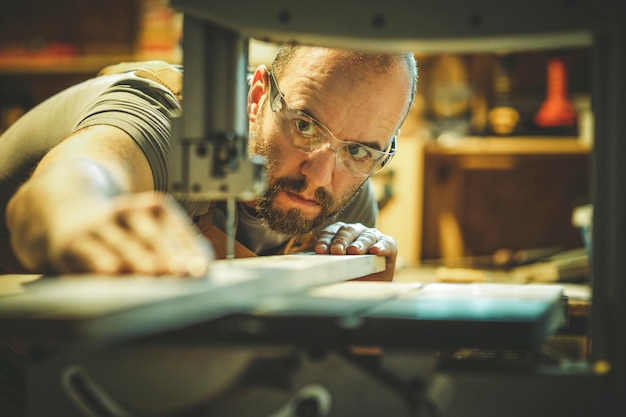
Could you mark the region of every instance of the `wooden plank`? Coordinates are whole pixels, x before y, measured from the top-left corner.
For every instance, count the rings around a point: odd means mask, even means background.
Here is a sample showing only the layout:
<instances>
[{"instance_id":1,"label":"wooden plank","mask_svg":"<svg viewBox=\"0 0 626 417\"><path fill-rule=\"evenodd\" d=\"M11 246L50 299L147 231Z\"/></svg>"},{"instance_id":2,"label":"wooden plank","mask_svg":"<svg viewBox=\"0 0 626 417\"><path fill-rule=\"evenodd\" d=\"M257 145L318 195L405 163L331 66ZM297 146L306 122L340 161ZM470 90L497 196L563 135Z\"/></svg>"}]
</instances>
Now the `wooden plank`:
<instances>
[{"instance_id":1,"label":"wooden plank","mask_svg":"<svg viewBox=\"0 0 626 417\"><path fill-rule=\"evenodd\" d=\"M247 278L250 274L260 278L272 278L279 281L280 289L296 289L302 286L319 285L353 279L385 270L385 258L381 256L367 255L320 255L312 253L299 253L301 254L268 256L228 260L219 260L212 263L211 270L209 274L212 280L219 283L227 283L237 279Z\"/></svg>"},{"instance_id":2,"label":"wooden plank","mask_svg":"<svg viewBox=\"0 0 626 417\"><path fill-rule=\"evenodd\" d=\"M372 255L329 255L296 254L288 255L216 261L207 277L199 279L184 279L173 277L134 276L125 278L93 275L49 277L30 282L23 292L2 297L0 304L0 333L9 336L78 340L94 343L131 338L173 329L245 309L261 297L272 295L287 297L315 286L348 280L384 270L386 258Z\"/></svg>"}]
</instances>

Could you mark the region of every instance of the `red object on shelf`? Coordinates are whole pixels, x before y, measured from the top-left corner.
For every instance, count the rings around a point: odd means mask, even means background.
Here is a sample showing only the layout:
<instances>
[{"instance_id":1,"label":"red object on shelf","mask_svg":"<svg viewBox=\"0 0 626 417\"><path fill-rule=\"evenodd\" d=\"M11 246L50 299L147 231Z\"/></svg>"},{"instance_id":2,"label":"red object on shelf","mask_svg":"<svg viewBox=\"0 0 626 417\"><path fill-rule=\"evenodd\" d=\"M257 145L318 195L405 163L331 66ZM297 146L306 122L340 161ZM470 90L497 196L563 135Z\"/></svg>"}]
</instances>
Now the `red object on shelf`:
<instances>
[{"instance_id":1,"label":"red object on shelf","mask_svg":"<svg viewBox=\"0 0 626 417\"><path fill-rule=\"evenodd\" d=\"M576 112L573 106L569 101L567 95L567 69L562 59L558 58L553 58L549 60L547 70L547 92L546 97L541 107L534 117L535 124L540 127L548 128L551 127L557 127L574 126L577 121L577 117Z\"/></svg>"}]
</instances>

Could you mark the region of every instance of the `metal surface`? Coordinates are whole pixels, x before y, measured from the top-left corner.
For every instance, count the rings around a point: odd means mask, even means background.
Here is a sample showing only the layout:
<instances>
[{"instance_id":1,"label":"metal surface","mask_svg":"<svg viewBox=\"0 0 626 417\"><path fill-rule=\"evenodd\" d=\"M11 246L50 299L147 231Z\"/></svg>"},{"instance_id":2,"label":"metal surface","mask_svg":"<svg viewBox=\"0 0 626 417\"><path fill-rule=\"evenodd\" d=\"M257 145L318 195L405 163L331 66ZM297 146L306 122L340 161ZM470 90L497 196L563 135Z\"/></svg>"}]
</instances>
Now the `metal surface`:
<instances>
[{"instance_id":1,"label":"metal surface","mask_svg":"<svg viewBox=\"0 0 626 417\"><path fill-rule=\"evenodd\" d=\"M626 82L624 78L626 71L626 29L616 16L620 16L615 2L614 7L605 9L608 17L603 25L598 27L594 41L594 66L593 101L595 117L595 141L593 157L593 201L594 205L593 224L593 254L592 258L593 280L593 292L591 324L592 360L610 371L612 383L607 393L608 397L602 415L619 416L626 415L626 355L626 302L626 256L626 191L624 187L626 179L626 165L623 160L626 153Z\"/></svg>"},{"instance_id":2,"label":"metal surface","mask_svg":"<svg viewBox=\"0 0 626 417\"><path fill-rule=\"evenodd\" d=\"M50 340L81 345L85 348L102 347L207 321L235 312L250 309L258 299L274 294L280 294L286 297L310 287L357 278L384 270L384 258L372 255L356 255L345 257L326 255L296 254L298 255L273 256L213 262L209 277L200 279L181 279L177 277L128 277L124 278L93 276L45 277L27 284L24 291L0 297L0 332L4 337L19 338L35 342Z\"/></svg>"},{"instance_id":3,"label":"metal surface","mask_svg":"<svg viewBox=\"0 0 626 417\"><path fill-rule=\"evenodd\" d=\"M572 391L597 396L598 385L586 368L569 367L575 377L564 382L561 366L542 366L536 359L540 347L565 321L561 288L557 287L485 285L346 282L305 288L262 291L250 281L228 293L198 292L194 298L171 297L175 303L160 302L162 313L180 314L181 304L205 304L205 313L217 304L223 318L204 318L196 324L181 316L177 328L148 334L142 329L141 315L131 309L100 315L91 323L107 322L106 316L118 316L116 324L109 319L107 323L118 330L130 321L135 334L112 343L109 329L96 325L70 339L56 340L51 333L39 334L41 344L31 340L28 386L28 417L130 417L171 415L218 416L276 416L321 415L339 417L348 415L371 416L387 415L402 416L446 416L495 415L508 405L494 398L494 406L486 411L482 404L464 394L477 380L493 394L503 387L520 389L530 383L532 387L523 391L563 398L565 394L554 385L563 382ZM460 348L510 349L509 354L496 353L494 361L480 360L459 374L458 357L451 355L443 365L439 354ZM582 416L593 408L579 397L565 406L550 407L552 416ZM32 291L44 293L53 287L58 297L65 292L66 300L75 301L69 288L52 284ZM546 411L538 396L524 400L527 407ZM47 327L58 328L53 317L46 318ZM324 414L300 414L302 407ZM118 296L130 288L121 286ZM234 292L244 292L238 300ZM28 327L27 319L18 323ZM92 343L83 343L86 336ZM247 294L246 287L255 289Z\"/></svg>"},{"instance_id":4,"label":"metal surface","mask_svg":"<svg viewBox=\"0 0 626 417\"><path fill-rule=\"evenodd\" d=\"M286 296L278 295L258 298L248 306L226 317L168 334L165 338L209 343L216 340L234 343L252 343L257 342L331 347L341 345L378 345L388 348L434 351L451 350L465 348L539 352L549 338L565 325L566 319L562 288L557 286L535 285L463 284L366 283L346 282L313 288Z\"/></svg>"},{"instance_id":5,"label":"metal surface","mask_svg":"<svg viewBox=\"0 0 626 417\"><path fill-rule=\"evenodd\" d=\"M248 200L256 198L265 188L265 177L264 162L261 157L249 158L247 151L248 135L248 122L246 112L247 82L247 41L239 34L223 28L205 24L187 15L184 21L184 82L183 86L184 110L182 117L174 121L172 147L169 160L170 166L169 189L172 194L188 200L205 201L233 198Z\"/></svg>"},{"instance_id":6,"label":"metal surface","mask_svg":"<svg viewBox=\"0 0 626 417\"><path fill-rule=\"evenodd\" d=\"M623 76L626 71L626 36L623 27L623 6L619 0L581 1L544 0L535 6L524 1L504 2L491 0L407 2L402 0L337 2L332 0L293 3L286 0L266 2L245 1L217 3L199 0L172 0L172 6L204 20L207 25L216 25L252 37L280 42L293 40L304 43L367 49L427 52L448 52L507 51L586 46L592 46L594 53L593 107L596 120L593 178L594 202L593 268L592 353L593 369L601 375L608 375L610 383L602 399L592 397L594 414L619 417L626 414L626 358L623 353L626 349L626 259L623 255L626 249L626 191L623 186L626 179L626 166L623 162L626 130L626 83Z\"/></svg>"},{"instance_id":7,"label":"metal surface","mask_svg":"<svg viewBox=\"0 0 626 417\"><path fill-rule=\"evenodd\" d=\"M387 349L381 356L357 355L345 350L317 350L300 347L258 345L244 346L237 345L193 346L178 343L155 348L139 345L111 352L114 362L102 355L42 360L33 365L33 403L27 415L31 417L145 417L149 416L242 417L314 416L339 417L353 416L368 417L390 416L399 417L501 417L549 416L554 417L585 417L598 415L597 408L590 399L598 398L603 387L583 369L531 365L510 367L503 363L488 362L464 371L440 370L432 352ZM167 362L158 359L174 358L178 368L164 366ZM149 394L156 391L161 393L157 396Z\"/></svg>"},{"instance_id":8,"label":"metal surface","mask_svg":"<svg viewBox=\"0 0 626 417\"><path fill-rule=\"evenodd\" d=\"M321 0L313 2L294 2L286 0L276 0L259 3L252 0L242 0L234 2L214 2L203 0L170 0L172 7L216 25L241 33L243 36L278 42L292 41L321 45L368 49L426 52L458 51L462 52L504 50L523 50L556 47L568 47L590 44L593 18L601 4L587 0L576 1L544 0L536 8L523 1L476 0L469 2L461 0L421 1L390 0L383 2L374 0L348 1Z\"/></svg>"}]
</instances>

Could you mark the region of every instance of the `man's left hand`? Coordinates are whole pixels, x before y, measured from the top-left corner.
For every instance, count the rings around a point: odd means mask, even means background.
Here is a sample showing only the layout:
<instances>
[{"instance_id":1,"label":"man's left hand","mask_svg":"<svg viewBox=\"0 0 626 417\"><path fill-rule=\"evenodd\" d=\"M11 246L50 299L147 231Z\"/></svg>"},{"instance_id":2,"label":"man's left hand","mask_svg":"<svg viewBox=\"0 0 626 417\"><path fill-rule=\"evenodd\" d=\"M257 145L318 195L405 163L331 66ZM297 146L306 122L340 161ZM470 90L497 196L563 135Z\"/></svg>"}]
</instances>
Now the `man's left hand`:
<instances>
[{"instance_id":1,"label":"man's left hand","mask_svg":"<svg viewBox=\"0 0 626 417\"><path fill-rule=\"evenodd\" d=\"M385 235L375 228L369 228L360 223L349 223L337 222L325 228L320 234L315 245L315 253L320 254L349 255L373 254L386 257L386 270L360 278L358 280L377 281L392 281L394 273L397 255L397 246L396 242L392 237Z\"/></svg>"}]
</instances>

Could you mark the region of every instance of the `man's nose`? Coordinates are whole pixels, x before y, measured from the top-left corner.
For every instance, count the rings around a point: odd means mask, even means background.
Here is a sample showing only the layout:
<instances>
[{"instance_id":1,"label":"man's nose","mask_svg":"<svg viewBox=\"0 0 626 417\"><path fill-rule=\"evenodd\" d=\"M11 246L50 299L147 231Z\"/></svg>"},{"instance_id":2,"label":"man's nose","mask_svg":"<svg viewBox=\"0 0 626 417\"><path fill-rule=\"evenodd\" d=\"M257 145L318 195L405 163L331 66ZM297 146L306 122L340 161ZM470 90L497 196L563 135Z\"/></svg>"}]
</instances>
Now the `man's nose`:
<instances>
[{"instance_id":1,"label":"man's nose","mask_svg":"<svg viewBox=\"0 0 626 417\"><path fill-rule=\"evenodd\" d=\"M311 154L308 154L302 166L302 174L306 176L309 182L317 187L322 187L328 185L332 180L333 173L336 167L337 155L337 150L327 146L326 148Z\"/></svg>"}]
</instances>

